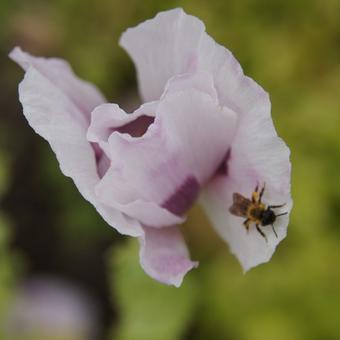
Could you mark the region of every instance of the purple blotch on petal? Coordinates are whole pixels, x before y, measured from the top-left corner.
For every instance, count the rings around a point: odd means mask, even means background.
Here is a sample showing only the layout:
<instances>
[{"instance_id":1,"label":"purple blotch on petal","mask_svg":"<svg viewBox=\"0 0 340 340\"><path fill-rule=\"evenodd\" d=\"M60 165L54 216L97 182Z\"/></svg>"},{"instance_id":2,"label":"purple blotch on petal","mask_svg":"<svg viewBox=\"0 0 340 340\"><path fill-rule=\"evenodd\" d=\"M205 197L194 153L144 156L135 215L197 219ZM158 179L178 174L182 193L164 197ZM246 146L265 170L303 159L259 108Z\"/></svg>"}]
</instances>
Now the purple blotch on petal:
<instances>
[{"instance_id":1,"label":"purple blotch on petal","mask_svg":"<svg viewBox=\"0 0 340 340\"><path fill-rule=\"evenodd\" d=\"M219 176L228 176L228 163L231 157L231 149L229 148L225 155L225 156L220 164L217 169L215 175Z\"/></svg>"},{"instance_id":2,"label":"purple blotch on petal","mask_svg":"<svg viewBox=\"0 0 340 340\"><path fill-rule=\"evenodd\" d=\"M144 135L148 128L154 121L154 117L144 115L139 117L133 121L122 126L114 130L120 131L118 132L122 133L126 133L132 136L133 137L140 137Z\"/></svg>"},{"instance_id":3,"label":"purple blotch on petal","mask_svg":"<svg viewBox=\"0 0 340 340\"><path fill-rule=\"evenodd\" d=\"M188 176L179 188L175 191L173 195L170 196L162 206L164 208L176 215L181 216L193 205L199 194L200 188L200 184L194 176Z\"/></svg>"}]
</instances>

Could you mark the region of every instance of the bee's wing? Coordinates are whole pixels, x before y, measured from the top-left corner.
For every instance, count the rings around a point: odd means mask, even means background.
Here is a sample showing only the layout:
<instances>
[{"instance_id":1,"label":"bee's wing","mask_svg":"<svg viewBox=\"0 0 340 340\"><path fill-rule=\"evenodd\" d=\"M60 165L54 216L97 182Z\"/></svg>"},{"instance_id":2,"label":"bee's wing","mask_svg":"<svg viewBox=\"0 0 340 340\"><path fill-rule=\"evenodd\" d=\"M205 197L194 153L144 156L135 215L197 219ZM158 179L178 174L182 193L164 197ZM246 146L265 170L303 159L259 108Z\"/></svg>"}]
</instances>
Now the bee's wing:
<instances>
[{"instance_id":1,"label":"bee's wing","mask_svg":"<svg viewBox=\"0 0 340 340\"><path fill-rule=\"evenodd\" d=\"M246 217L247 215L248 208L251 203L251 201L240 194L238 193L234 193L233 196L233 204L229 209L230 213L234 215L242 217Z\"/></svg>"}]
</instances>

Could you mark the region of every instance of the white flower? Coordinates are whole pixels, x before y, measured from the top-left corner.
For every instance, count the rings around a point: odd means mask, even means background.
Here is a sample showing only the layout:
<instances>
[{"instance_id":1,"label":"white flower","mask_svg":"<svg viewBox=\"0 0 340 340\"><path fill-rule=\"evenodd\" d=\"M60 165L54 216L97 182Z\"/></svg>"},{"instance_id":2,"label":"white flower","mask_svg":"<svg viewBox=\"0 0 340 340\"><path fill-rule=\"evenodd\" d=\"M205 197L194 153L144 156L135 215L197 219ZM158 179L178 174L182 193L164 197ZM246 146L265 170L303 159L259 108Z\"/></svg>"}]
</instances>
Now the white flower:
<instances>
[{"instance_id":1,"label":"white flower","mask_svg":"<svg viewBox=\"0 0 340 340\"><path fill-rule=\"evenodd\" d=\"M204 24L198 19L185 13L180 8L160 13L154 18L126 31L119 42L129 53L136 65L140 91L145 103L132 114L126 114L118 105L107 103L95 88L76 78L67 64L62 60L35 58L16 48L11 55L27 72L19 90L25 116L32 127L49 142L56 154L64 174L72 178L83 196L91 202L108 223L121 233L139 238L141 245L141 265L150 276L162 282L179 286L186 272L198 264L189 260L187 248L177 225L183 222L187 211L201 194L201 201L215 228L240 261L245 270L269 260L278 244L286 235L289 215L277 217L275 224L278 237L264 223L261 227L267 238L267 243L252 224L248 233L243 225L244 219L229 212L234 192L250 198L256 185L266 184L263 200L265 207L285 203L284 211L289 213L291 208L289 150L277 135L271 119L269 96L259 85L244 75L239 64L230 52L206 34Z\"/></svg>"}]
</instances>

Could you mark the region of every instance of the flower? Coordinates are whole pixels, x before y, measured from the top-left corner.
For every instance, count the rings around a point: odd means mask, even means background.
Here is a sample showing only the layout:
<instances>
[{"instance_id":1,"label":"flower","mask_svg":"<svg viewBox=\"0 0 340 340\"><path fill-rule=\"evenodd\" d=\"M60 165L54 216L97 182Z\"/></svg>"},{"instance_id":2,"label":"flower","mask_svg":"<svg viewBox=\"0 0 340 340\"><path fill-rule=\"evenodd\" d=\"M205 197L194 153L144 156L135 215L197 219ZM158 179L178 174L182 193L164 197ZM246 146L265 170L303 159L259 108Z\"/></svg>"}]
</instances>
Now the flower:
<instances>
[{"instance_id":1,"label":"flower","mask_svg":"<svg viewBox=\"0 0 340 340\"><path fill-rule=\"evenodd\" d=\"M93 300L77 287L54 277L42 277L34 276L21 283L15 297L11 302L6 312L6 321L4 329L8 339L95 339L98 333L99 320L97 307Z\"/></svg>"},{"instance_id":2,"label":"flower","mask_svg":"<svg viewBox=\"0 0 340 340\"><path fill-rule=\"evenodd\" d=\"M249 197L257 184L266 184L263 201L268 204L286 203L285 211L291 211L289 149L277 135L271 119L269 96L259 85L245 75L231 52L216 43L205 31L204 24L198 19L185 13L181 8L160 13L154 18L126 31L119 42L136 64L140 92L145 103L133 113L127 114L116 104L108 104L96 88L77 78L66 63L59 59L35 58L17 48L9 55L27 71L19 89L20 98L26 118L35 131L47 140L56 154L63 174L72 178L82 195L93 204L106 221L123 234L138 237L141 245L140 256L141 265L150 276L164 283L179 286L185 274L198 264L191 261L178 225L184 221L187 210L199 199L220 236L225 240L246 270L270 259L278 243L287 235L288 215L278 218L275 224L278 237L270 229L266 229L267 243L252 226L247 234L242 224L243 220L229 212L234 192Z\"/></svg>"}]
</instances>

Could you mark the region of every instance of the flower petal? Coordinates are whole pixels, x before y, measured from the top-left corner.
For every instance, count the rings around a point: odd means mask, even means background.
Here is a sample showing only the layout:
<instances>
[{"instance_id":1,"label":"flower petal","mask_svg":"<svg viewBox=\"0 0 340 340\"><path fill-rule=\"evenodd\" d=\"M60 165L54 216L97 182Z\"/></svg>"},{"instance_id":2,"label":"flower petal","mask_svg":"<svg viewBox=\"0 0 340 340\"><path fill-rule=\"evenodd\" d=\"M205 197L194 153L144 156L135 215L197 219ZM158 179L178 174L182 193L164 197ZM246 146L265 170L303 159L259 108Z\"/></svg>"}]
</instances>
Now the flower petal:
<instances>
[{"instance_id":1,"label":"flower petal","mask_svg":"<svg viewBox=\"0 0 340 340\"><path fill-rule=\"evenodd\" d=\"M157 100L161 95L167 82L172 76L189 72L190 70L190 58L194 56L202 34L205 28L203 23L194 17L186 15L182 9L174 9L166 12L161 12L153 19L145 21L134 28L129 28L121 37L120 44L129 54L135 63L138 77L141 94L145 101Z\"/></svg>"},{"instance_id":2,"label":"flower petal","mask_svg":"<svg viewBox=\"0 0 340 340\"><path fill-rule=\"evenodd\" d=\"M171 91L161 99L157 107L155 122L150 125L146 133L141 138L134 138L128 135L115 132L109 137L111 167L97 187L97 194L105 204L124 204L128 205L136 201L153 203L168 210L178 216L183 215L197 197L200 187L214 174L230 145L235 127L235 115L232 111L220 107L209 94L202 93L194 88L190 88L185 90ZM133 211L122 211L148 225L156 226L161 220L147 221L139 214L134 216Z\"/></svg>"},{"instance_id":3,"label":"flower petal","mask_svg":"<svg viewBox=\"0 0 340 340\"><path fill-rule=\"evenodd\" d=\"M46 78L34 68L29 68L26 73L24 79L19 86L19 96L24 110L24 114L32 128L40 135L49 142L58 159L62 171L66 176L71 177L84 197L92 202L95 201L94 192L94 186L98 181L97 168L93 149L86 138L86 129L74 118L79 111L75 105Z\"/></svg>"},{"instance_id":4,"label":"flower petal","mask_svg":"<svg viewBox=\"0 0 340 340\"><path fill-rule=\"evenodd\" d=\"M178 92L180 91L184 91L189 88L195 89L195 90L211 97L212 101L218 104L217 93L214 84L212 76L208 73L203 71L198 72L186 73L172 77L167 83L162 98L163 98L170 93Z\"/></svg>"},{"instance_id":5,"label":"flower petal","mask_svg":"<svg viewBox=\"0 0 340 340\"><path fill-rule=\"evenodd\" d=\"M107 148L107 144L109 137L113 132L117 131L121 133L126 133L134 137L142 136L146 131L149 126L154 120L155 113L158 102L151 102L142 105L139 109L132 113L128 114L124 111L116 104L105 103L95 108L91 116L91 123L88 129L87 136L88 140L94 143L98 143L105 151Z\"/></svg>"},{"instance_id":6,"label":"flower petal","mask_svg":"<svg viewBox=\"0 0 340 340\"><path fill-rule=\"evenodd\" d=\"M75 105L82 115L77 112L76 117L82 121L84 121L84 117L87 125L89 121L91 112L96 106L107 101L95 86L77 77L68 63L64 60L56 58L50 58L36 57L24 52L19 47L15 47L9 55L12 60L16 62L26 71L31 67L35 68L39 72L63 93Z\"/></svg>"},{"instance_id":7,"label":"flower petal","mask_svg":"<svg viewBox=\"0 0 340 340\"><path fill-rule=\"evenodd\" d=\"M245 112L262 103L265 92L257 83L244 75L241 67L230 51L215 42L205 31L205 25L196 17L186 14L182 9L178 8L157 14L155 18L144 22L133 28L128 29L121 37L120 44L132 58L136 66L140 91L146 101L155 100L160 97L168 80L173 76L189 72L200 71L206 71L212 75L221 105L227 106L238 113Z\"/></svg>"},{"instance_id":8,"label":"flower petal","mask_svg":"<svg viewBox=\"0 0 340 340\"><path fill-rule=\"evenodd\" d=\"M231 147L231 153L226 165L226 171L224 175L218 175L207 187L202 196L202 203L215 228L222 238L228 242L232 252L236 255L245 271L261 263L269 261L279 242L286 236L289 217L288 215L278 217L275 223L275 229L279 237L276 238L270 226L261 228L267 236L268 244L252 225L248 234L243 226L244 218L235 216L229 212L229 208L232 204L232 196L234 192L240 193L249 199L257 184L261 186L265 184L265 189L263 201L266 205L277 205L287 203L284 207L275 210L275 213L290 212L292 205L290 193L290 171L289 150L285 144L277 135L270 116L270 103L268 98L267 104L258 111L254 110L241 118L235 138Z\"/></svg>"},{"instance_id":9,"label":"flower petal","mask_svg":"<svg viewBox=\"0 0 340 340\"><path fill-rule=\"evenodd\" d=\"M80 120L82 113L74 101L69 98L67 93L58 87L58 82L53 81L51 77L57 74L56 70L49 72L49 79L37 68L33 65L29 66L24 63L24 65L27 69L25 76L19 87L19 95L23 108L23 112L31 127L40 135L49 142L52 149L55 153L59 162L61 170L65 176L71 177L81 194L90 202L94 205L108 223L122 233L137 236L142 233L142 228L136 221L132 221L128 218L119 212L98 202L94 189L99 180L94 149L88 141L86 137L87 128L86 123L86 119ZM39 59L39 69L42 65L45 59ZM11 57L18 58L17 52L13 52ZM43 69L47 72L47 67L45 64ZM53 67L53 63L48 64Z\"/></svg>"},{"instance_id":10,"label":"flower petal","mask_svg":"<svg viewBox=\"0 0 340 340\"><path fill-rule=\"evenodd\" d=\"M105 103L96 107L91 115L91 122L87 132L87 138L95 149L97 162L98 173L101 179L104 176L110 165L110 160L108 157L108 137L115 131L128 134L135 137L143 135L149 126L154 120L154 113L158 102L152 102L147 104L142 105L138 110L131 114L126 113L116 104L111 104Z\"/></svg>"},{"instance_id":11,"label":"flower petal","mask_svg":"<svg viewBox=\"0 0 340 340\"><path fill-rule=\"evenodd\" d=\"M168 228L159 229L144 227L145 234L139 238L141 248L140 249L140 259L141 265L145 272L153 278L161 282L169 285L173 285L177 287L181 285L183 278L188 271L198 266L198 262L192 262L189 257L188 251L180 231L176 225Z\"/></svg>"},{"instance_id":12,"label":"flower petal","mask_svg":"<svg viewBox=\"0 0 340 340\"><path fill-rule=\"evenodd\" d=\"M127 195L134 197L134 190L131 188L127 188L127 194L126 193L118 183L120 179L123 181L115 169L110 168L105 175L97 187L96 193L102 203L108 206L112 207L137 220L144 225L162 228L160 227L170 226L183 223L185 220L183 217L177 216L170 211L154 202L143 199L136 198L129 201L121 202L117 200L121 198L126 199Z\"/></svg>"}]
</instances>

